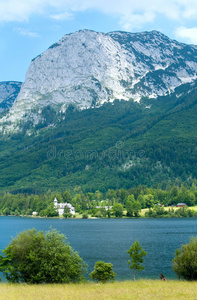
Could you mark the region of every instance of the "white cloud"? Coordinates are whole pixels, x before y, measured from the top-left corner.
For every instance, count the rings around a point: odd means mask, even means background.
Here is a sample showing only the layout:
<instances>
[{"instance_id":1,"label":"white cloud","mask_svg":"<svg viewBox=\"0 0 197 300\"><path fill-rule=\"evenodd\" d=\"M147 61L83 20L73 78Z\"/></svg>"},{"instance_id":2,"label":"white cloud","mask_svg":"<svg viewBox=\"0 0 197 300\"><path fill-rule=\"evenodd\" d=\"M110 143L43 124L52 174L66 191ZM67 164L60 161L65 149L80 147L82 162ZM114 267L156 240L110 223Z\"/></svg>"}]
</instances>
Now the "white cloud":
<instances>
[{"instance_id":1,"label":"white cloud","mask_svg":"<svg viewBox=\"0 0 197 300\"><path fill-rule=\"evenodd\" d=\"M153 22L155 18L155 14L151 12L144 12L146 13L138 14L132 13L123 15L120 19L120 24L121 24L123 29L127 31L132 30L135 28L137 29L142 27L144 24Z\"/></svg>"},{"instance_id":2,"label":"white cloud","mask_svg":"<svg viewBox=\"0 0 197 300\"><path fill-rule=\"evenodd\" d=\"M28 21L29 17L33 14L42 13L46 8L47 0L1 0L0 5L0 22L18 21L20 22L24 21Z\"/></svg>"},{"instance_id":3,"label":"white cloud","mask_svg":"<svg viewBox=\"0 0 197 300\"><path fill-rule=\"evenodd\" d=\"M17 31L20 35L27 36L34 38L40 37L39 36L39 34L35 32L33 32L29 30L22 28L18 27L20 28L14 28L14 31Z\"/></svg>"},{"instance_id":4,"label":"white cloud","mask_svg":"<svg viewBox=\"0 0 197 300\"><path fill-rule=\"evenodd\" d=\"M184 26L177 28L175 32L176 37L178 38L187 39L188 43L195 44L197 45L197 27L190 28L182 27Z\"/></svg>"},{"instance_id":5,"label":"white cloud","mask_svg":"<svg viewBox=\"0 0 197 300\"><path fill-rule=\"evenodd\" d=\"M142 27L145 24L153 22L158 15L162 16L168 19L174 20L181 24L182 21L191 19L196 20L197 10L197 0L120 0L71 0L73 1L67 0L0 0L0 22L11 21L27 21L33 15L38 14L47 16L56 20L68 20L72 18L75 12L80 12L88 10L92 10L96 11L119 18L122 28L129 30Z\"/></svg>"},{"instance_id":6,"label":"white cloud","mask_svg":"<svg viewBox=\"0 0 197 300\"><path fill-rule=\"evenodd\" d=\"M182 17L187 20L187 19L191 19L191 18L195 20L196 20L197 10L197 1L195 0L178 0L179 2L180 7L182 7Z\"/></svg>"},{"instance_id":7,"label":"white cloud","mask_svg":"<svg viewBox=\"0 0 197 300\"><path fill-rule=\"evenodd\" d=\"M73 13L65 12L66 13L62 13L51 15L50 16L52 19L60 21L68 20L72 20L74 18L74 14Z\"/></svg>"}]
</instances>

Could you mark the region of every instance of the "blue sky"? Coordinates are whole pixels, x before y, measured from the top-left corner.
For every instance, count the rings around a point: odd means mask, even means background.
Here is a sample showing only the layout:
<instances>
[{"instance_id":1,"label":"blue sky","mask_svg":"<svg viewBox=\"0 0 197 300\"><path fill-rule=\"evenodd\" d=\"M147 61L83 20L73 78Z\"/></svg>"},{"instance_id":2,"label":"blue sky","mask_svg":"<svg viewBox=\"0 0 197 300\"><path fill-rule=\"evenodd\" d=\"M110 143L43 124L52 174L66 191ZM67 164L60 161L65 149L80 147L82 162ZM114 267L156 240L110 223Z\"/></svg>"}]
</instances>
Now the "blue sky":
<instances>
[{"instance_id":1,"label":"blue sky","mask_svg":"<svg viewBox=\"0 0 197 300\"><path fill-rule=\"evenodd\" d=\"M44 51L51 45L59 40L64 35L82 29L88 29L105 32L116 31L142 32L143 31L158 30L170 37L184 43L197 44L197 0L120 0L79 0L0 0L0 81L24 81L27 69L32 59Z\"/></svg>"}]
</instances>

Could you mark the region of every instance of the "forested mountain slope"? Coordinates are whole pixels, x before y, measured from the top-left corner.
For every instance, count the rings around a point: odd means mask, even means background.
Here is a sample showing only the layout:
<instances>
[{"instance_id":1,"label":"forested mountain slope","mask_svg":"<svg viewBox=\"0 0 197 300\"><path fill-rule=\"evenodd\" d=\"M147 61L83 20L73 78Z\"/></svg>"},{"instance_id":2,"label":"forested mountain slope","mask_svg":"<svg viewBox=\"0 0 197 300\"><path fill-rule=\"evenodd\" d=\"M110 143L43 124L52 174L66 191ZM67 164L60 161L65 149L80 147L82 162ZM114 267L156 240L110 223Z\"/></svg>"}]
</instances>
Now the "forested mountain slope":
<instances>
[{"instance_id":1,"label":"forested mountain slope","mask_svg":"<svg viewBox=\"0 0 197 300\"><path fill-rule=\"evenodd\" d=\"M111 103L107 103L100 107L79 111L70 106L66 112L64 118L58 119L52 108L48 107L45 111L46 116L55 116L56 122L56 127L34 127L34 134L27 136L26 132L1 136L0 143L0 189L6 191L32 191L45 192L50 189L54 191L72 189L79 185L85 192L98 190L105 191L109 188L129 187L144 184L148 186L159 186L165 188L167 184L197 178L197 149L196 140L197 124L196 120L197 110L197 82L186 84L178 88L172 94L154 99L143 98L140 103L132 101L115 101Z\"/></svg>"}]
</instances>

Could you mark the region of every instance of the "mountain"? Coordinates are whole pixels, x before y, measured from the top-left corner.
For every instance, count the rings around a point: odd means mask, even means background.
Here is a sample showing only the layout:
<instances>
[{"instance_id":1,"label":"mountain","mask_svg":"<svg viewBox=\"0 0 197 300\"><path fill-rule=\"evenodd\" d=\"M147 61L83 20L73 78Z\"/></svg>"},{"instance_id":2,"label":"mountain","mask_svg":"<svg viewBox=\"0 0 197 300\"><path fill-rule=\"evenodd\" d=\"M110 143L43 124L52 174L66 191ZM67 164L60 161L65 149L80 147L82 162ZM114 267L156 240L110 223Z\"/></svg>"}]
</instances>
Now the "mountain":
<instances>
[{"instance_id":1,"label":"mountain","mask_svg":"<svg viewBox=\"0 0 197 300\"><path fill-rule=\"evenodd\" d=\"M171 94L177 87L183 84L193 82L197 77L197 46L184 44L170 39L164 35L157 31L139 33L113 32L105 34L87 30L82 30L72 34L66 35L58 42L53 45L43 53L32 60L27 72L25 81L17 98L9 113L0 120L1 130L3 125L5 131L16 131L21 128L21 124L28 123L30 127L42 123L46 124L46 117L45 119L46 107L50 106L56 114L64 114L67 108L71 105L81 110L93 107L98 107L108 102L113 102L115 99L132 100L139 102L143 97L154 98ZM55 120L51 120L51 126Z\"/></svg>"},{"instance_id":2,"label":"mountain","mask_svg":"<svg viewBox=\"0 0 197 300\"><path fill-rule=\"evenodd\" d=\"M20 82L7 81L3 82L0 82L0 113L5 110L11 108L20 91L22 83Z\"/></svg>"},{"instance_id":3,"label":"mountain","mask_svg":"<svg viewBox=\"0 0 197 300\"><path fill-rule=\"evenodd\" d=\"M92 108L80 111L68 109L65 119L63 119L53 127L47 127L37 130L35 134L29 135L22 133L3 135L0 140L0 191L9 191L13 193L23 192L28 193L41 193L50 191L61 191L78 189L87 192L92 192L98 190L105 192L109 189L129 188L141 184L151 187L159 187L165 189L174 184L179 185L183 182L190 184L194 178L197 178L197 169L196 165L197 157L196 137L197 127L196 117L197 113L197 81L177 87L174 92L166 96L161 96L156 99L143 99L140 103L132 101L116 101L105 104L96 109Z\"/></svg>"},{"instance_id":4,"label":"mountain","mask_svg":"<svg viewBox=\"0 0 197 300\"><path fill-rule=\"evenodd\" d=\"M58 43L53 45L41 55L32 60L19 94L10 110L2 114L0 141L0 192L24 193L43 193L49 191L81 190L85 192L92 192L98 190L105 192L109 189L129 188L140 184L152 187L167 188L172 185L189 184L197 177L197 151L196 140L197 124L196 120L197 110L197 80L196 76L197 66L197 47L176 42L156 31L134 34L122 32L114 32L106 34L83 30L63 37Z\"/></svg>"}]
</instances>

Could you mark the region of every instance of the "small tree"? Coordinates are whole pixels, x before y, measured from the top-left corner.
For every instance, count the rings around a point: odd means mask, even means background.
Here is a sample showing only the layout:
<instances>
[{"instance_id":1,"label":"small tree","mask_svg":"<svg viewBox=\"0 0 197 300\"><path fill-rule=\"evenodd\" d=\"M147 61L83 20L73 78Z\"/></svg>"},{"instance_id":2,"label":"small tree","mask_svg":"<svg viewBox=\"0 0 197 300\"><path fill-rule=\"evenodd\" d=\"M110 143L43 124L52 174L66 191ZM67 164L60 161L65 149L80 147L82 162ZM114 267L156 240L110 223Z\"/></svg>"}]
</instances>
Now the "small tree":
<instances>
[{"instance_id":1,"label":"small tree","mask_svg":"<svg viewBox=\"0 0 197 300\"><path fill-rule=\"evenodd\" d=\"M71 218L72 216L71 211L70 213L70 209L67 205L64 207L64 211L63 216L65 218Z\"/></svg>"},{"instance_id":2,"label":"small tree","mask_svg":"<svg viewBox=\"0 0 197 300\"><path fill-rule=\"evenodd\" d=\"M144 195L143 197L145 202L145 206L148 208L150 208L154 207L154 196L151 194L147 194L149 195Z\"/></svg>"},{"instance_id":3,"label":"small tree","mask_svg":"<svg viewBox=\"0 0 197 300\"><path fill-rule=\"evenodd\" d=\"M139 201L134 201L136 200L130 201L132 200L127 200L125 207L126 207L127 211L127 216L130 217L139 217L139 213L141 210L141 205Z\"/></svg>"},{"instance_id":4,"label":"small tree","mask_svg":"<svg viewBox=\"0 0 197 300\"><path fill-rule=\"evenodd\" d=\"M46 216L49 217L54 217L59 216L59 214L54 207L54 205L52 202L47 208L45 211Z\"/></svg>"},{"instance_id":5,"label":"small tree","mask_svg":"<svg viewBox=\"0 0 197 300\"><path fill-rule=\"evenodd\" d=\"M66 239L64 235L59 233L55 230L50 230L45 235L43 231L37 232L35 228L21 233L14 239L11 242L6 249L2 251L2 255L0 255L0 270L6 277L9 282L44 283L61 283L78 282L84 279L84 275L86 271L86 266L82 259L79 257L78 253L74 251L68 243L65 243Z\"/></svg>"},{"instance_id":6,"label":"small tree","mask_svg":"<svg viewBox=\"0 0 197 300\"><path fill-rule=\"evenodd\" d=\"M134 279L135 281L135 276L136 272L138 272L144 270L145 268L142 264L144 260L143 261L143 256L146 256L147 254L147 252L143 249L142 248L139 242L136 240L131 246L129 250L127 250L127 252L129 255L131 259L131 262L129 259L128 264L130 265L129 268L133 270Z\"/></svg>"},{"instance_id":7,"label":"small tree","mask_svg":"<svg viewBox=\"0 0 197 300\"><path fill-rule=\"evenodd\" d=\"M113 271L113 265L110 263L106 263L102 261L98 261L95 263L94 270L90 273L90 277L99 282L105 283L109 281L114 281L114 279L116 275Z\"/></svg>"},{"instance_id":8,"label":"small tree","mask_svg":"<svg viewBox=\"0 0 197 300\"><path fill-rule=\"evenodd\" d=\"M115 216L121 218L123 214L123 206L119 203L115 203L113 206L113 212Z\"/></svg>"},{"instance_id":9,"label":"small tree","mask_svg":"<svg viewBox=\"0 0 197 300\"><path fill-rule=\"evenodd\" d=\"M173 263L172 267L173 271L177 274L178 278L182 278L188 280L197 280L197 237L193 238L190 239L190 243L181 246L181 252L178 248L175 253L175 257L172 262Z\"/></svg>"}]
</instances>

